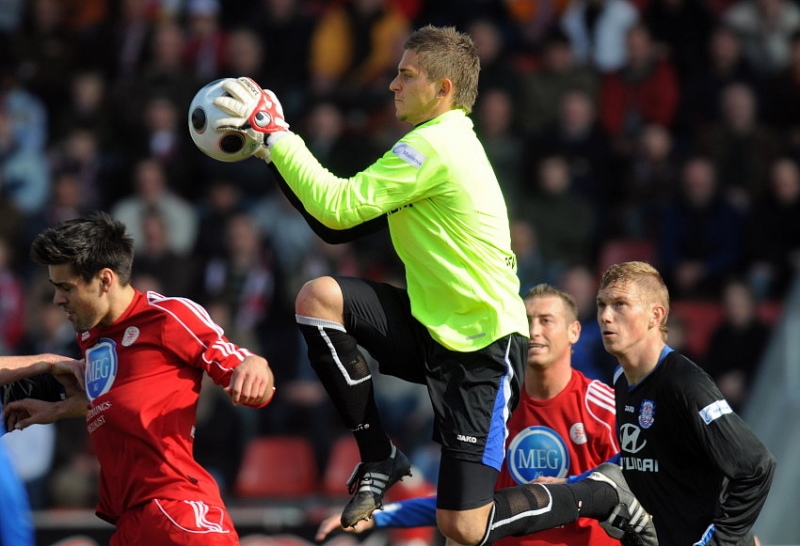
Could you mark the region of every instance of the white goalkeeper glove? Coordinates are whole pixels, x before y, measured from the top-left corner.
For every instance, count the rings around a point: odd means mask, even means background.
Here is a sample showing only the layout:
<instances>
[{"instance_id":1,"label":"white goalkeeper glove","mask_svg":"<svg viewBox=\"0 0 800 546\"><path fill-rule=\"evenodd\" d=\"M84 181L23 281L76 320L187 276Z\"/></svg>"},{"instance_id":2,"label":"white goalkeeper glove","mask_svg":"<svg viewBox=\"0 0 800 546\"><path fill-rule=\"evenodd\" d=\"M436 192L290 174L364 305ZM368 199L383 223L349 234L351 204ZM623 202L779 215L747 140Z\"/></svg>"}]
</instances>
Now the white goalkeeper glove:
<instances>
[{"instance_id":1,"label":"white goalkeeper glove","mask_svg":"<svg viewBox=\"0 0 800 546\"><path fill-rule=\"evenodd\" d=\"M215 130L232 130L237 131L262 144L262 148L255 155L269 162L269 152L268 147L280 137L290 133L289 124L285 121L282 106L273 91L263 89L250 78L246 77L241 77L236 79L229 79L223 83L223 89L231 96L225 96L214 98L214 103L219 109L234 117L218 119L215 125Z\"/></svg>"}]
</instances>

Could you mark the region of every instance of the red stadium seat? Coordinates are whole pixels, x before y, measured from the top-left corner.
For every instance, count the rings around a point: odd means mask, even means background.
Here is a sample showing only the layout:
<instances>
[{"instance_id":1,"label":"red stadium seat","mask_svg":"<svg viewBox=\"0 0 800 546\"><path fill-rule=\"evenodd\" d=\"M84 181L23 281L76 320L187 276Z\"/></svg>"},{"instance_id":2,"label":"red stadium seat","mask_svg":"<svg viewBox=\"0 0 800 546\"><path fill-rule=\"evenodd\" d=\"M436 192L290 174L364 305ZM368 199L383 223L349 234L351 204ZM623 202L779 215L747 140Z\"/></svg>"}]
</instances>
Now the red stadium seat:
<instances>
[{"instance_id":1,"label":"red stadium seat","mask_svg":"<svg viewBox=\"0 0 800 546\"><path fill-rule=\"evenodd\" d=\"M636 239L612 239L604 244L600 250L597 263L598 275L602 275L611 265L631 261L643 261L655 266L656 254L656 249L655 244L648 240Z\"/></svg>"},{"instance_id":2,"label":"red stadium seat","mask_svg":"<svg viewBox=\"0 0 800 546\"><path fill-rule=\"evenodd\" d=\"M688 353L699 358L704 357L707 351L711 335L723 319L724 315L724 310L720 303L709 301L702 301L685 300L671 302L670 315L682 318L685 326L686 348Z\"/></svg>"},{"instance_id":3,"label":"red stadium seat","mask_svg":"<svg viewBox=\"0 0 800 546\"><path fill-rule=\"evenodd\" d=\"M339 497L349 496L346 484L352 473L355 467L360 461L360 455L355 438L352 435L348 434L340 437L334 442L330 450L323 478L322 490L327 496Z\"/></svg>"},{"instance_id":4,"label":"red stadium seat","mask_svg":"<svg viewBox=\"0 0 800 546\"><path fill-rule=\"evenodd\" d=\"M759 318L771 326L774 326L781 316L783 309L783 303L780 301L770 301L758 304L757 311Z\"/></svg>"},{"instance_id":5,"label":"red stadium seat","mask_svg":"<svg viewBox=\"0 0 800 546\"><path fill-rule=\"evenodd\" d=\"M313 543L300 537L289 534L285 534L269 536L257 534L244 536L240 542L240 546L312 546Z\"/></svg>"},{"instance_id":6,"label":"red stadium seat","mask_svg":"<svg viewBox=\"0 0 800 546\"><path fill-rule=\"evenodd\" d=\"M251 499L303 497L317 492L318 476L314 452L309 440L301 437L285 436L267 436L253 439L246 448L233 491L240 499Z\"/></svg>"}]
</instances>

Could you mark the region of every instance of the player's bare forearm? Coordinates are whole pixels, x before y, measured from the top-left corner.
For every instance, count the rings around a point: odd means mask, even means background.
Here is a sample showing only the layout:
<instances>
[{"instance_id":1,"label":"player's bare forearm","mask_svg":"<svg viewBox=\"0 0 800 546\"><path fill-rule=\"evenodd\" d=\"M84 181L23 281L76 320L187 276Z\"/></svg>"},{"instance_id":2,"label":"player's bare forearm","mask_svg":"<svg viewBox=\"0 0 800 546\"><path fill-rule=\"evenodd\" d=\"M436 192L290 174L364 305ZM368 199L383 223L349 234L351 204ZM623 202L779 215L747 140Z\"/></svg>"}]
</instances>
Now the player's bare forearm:
<instances>
[{"instance_id":1,"label":"player's bare forearm","mask_svg":"<svg viewBox=\"0 0 800 546\"><path fill-rule=\"evenodd\" d=\"M81 392L85 391L85 362L76 360L62 360L51 364L49 372L68 390L72 388Z\"/></svg>"},{"instance_id":2,"label":"player's bare forearm","mask_svg":"<svg viewBox=\"0 0 800 546\"><path fill-rule=\"evenodd\" d=\"M271 400L274 390L274 376L266 360L262 357L255 355L249 355L233 371L229 385L224 390L231 396L233 405L241 404L253 407L261 407L265 405Z\"/></svg>"},{"instance_id":3,"label":"player's bare forearm","mask_svg":"<svg viewBox=\"0 0 800 546\"><path fill-rule=\"evenodd\" d=\"M4 356L0 357L0 385L4 385L16 381L51 371L51 366L59 362L73 361L70 357L49 353L34 355L22 355Z\"/></svg>"},{"instance_id":4,"label":"player's bare forearm","mask_svg":"<svg viewBox=\"0 0 800 546\"><path fill-rule=\"evenodd\" d=\"M86 398L84 392L74 392L64 400L51 402L29 398L8 403L3 409L3 416L7 430L21 430L33 424L46 424L55 422L62 419L80 417L86 414L88 410Z\"/></svg>"},{"instance_id":5,"label":"player's bare forearm","mask_svg":"<svg viewBox=\"0 0 800 546\"><path fill-rule=\"evenodd\" d=\"M67 356L59 355L52 353L43 353L36 355L26 355L0 356L0 385L4 385L43 373L47 373L53 371L50 367L60 364L63 369L68 368L74 372L78 370L76 366L81 365L80 373L83 373L82 363Z\"/></svg>"},{"instance_id":6,"label":"player's bare forearm","mask_svg":"<svg viewBox=\"0 0 800 546\"><path fill-rule=\"evenodd\" d=\"M82 390L70 392L68 388L67 393L68 395L66 399L60 402L57 402L56 413L57 420L69 418L82 417L86 415L88 411L88 405L85 393Z\"/></svg>"}]
</instances>

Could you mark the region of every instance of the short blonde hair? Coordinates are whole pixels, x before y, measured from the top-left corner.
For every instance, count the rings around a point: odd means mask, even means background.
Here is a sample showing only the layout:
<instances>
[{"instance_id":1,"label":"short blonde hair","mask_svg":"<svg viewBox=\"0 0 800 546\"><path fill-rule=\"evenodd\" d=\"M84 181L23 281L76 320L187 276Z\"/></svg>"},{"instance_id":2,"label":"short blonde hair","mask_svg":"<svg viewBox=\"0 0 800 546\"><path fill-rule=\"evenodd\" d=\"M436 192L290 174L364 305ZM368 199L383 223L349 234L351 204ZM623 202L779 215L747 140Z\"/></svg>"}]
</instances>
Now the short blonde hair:
<instances>
[{"instance_id":1,"label":"short blonde hair","mask_svg":"<svg viewBox=\"0 0 800 546\"><path fill-rule=\"evenodd\" d=\"M433 81L449 78L453 84L453 105L470 113L477 97L480 68L480 61L477 51L477 47L470 35L458 31L453 27L439 27L428 25L413 32L404 45L404 49L416 52L421 70Z\"/></svg>"},{"instance_id":2,"label":"short blonde hair","mask_svg":"<svg viewBox=\"0 0 800 546\"><path fill-rule=\"evenodd\" d=\"M561 299L567 312L567 324L576 321L578 316L578 310L576 302L573 296L566 292L546 283L542 283L531 288L524 294L523 298L526 302L531 299L543 297L557 297Z\"/></svg>"},{"instance_id":3,"label":"short blonde hair","mask_svg":"<svg viewBox=\"0 0 800 546\"><path fill-rule=\"evenodd\" d=\"M631 261L610 266L602 275L599 286L601 290L612 285L625 285L631 283L638 287L646 303L653 303L663 306L665 310L665 315L660 327L662 337L666 339L668 331L667 321L669 316L670 303L668 290L659 272L651 265L645 262L637 261Z\"/></svg>"}]
</instances>

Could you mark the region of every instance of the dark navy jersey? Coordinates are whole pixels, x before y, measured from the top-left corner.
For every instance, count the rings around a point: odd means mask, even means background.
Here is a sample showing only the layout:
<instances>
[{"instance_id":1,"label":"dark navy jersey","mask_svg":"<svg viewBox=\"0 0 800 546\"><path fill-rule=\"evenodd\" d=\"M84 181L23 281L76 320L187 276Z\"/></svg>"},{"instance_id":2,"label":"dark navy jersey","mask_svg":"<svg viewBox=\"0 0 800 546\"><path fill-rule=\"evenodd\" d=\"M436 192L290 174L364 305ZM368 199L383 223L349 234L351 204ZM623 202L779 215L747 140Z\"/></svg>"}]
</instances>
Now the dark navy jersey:
<instances>
[{"instance_id":1,"label":"dark navy jersey","mask_svg":"<svg viewBox=\"0 0 800 546\"><path fill-rule=\"evenodd\" d=\"M775 463L773 456L740 417L733 412L708 374L687 358L667 348L658 366L640 383L630 389L620 367L614 377L617 422L624 475L641 504L653 515L660 546L690 546L701 540L706 532L713 528L709 544L753 544L749 532L764 503L771 484Z\"/></svg>"}]
</instances>

